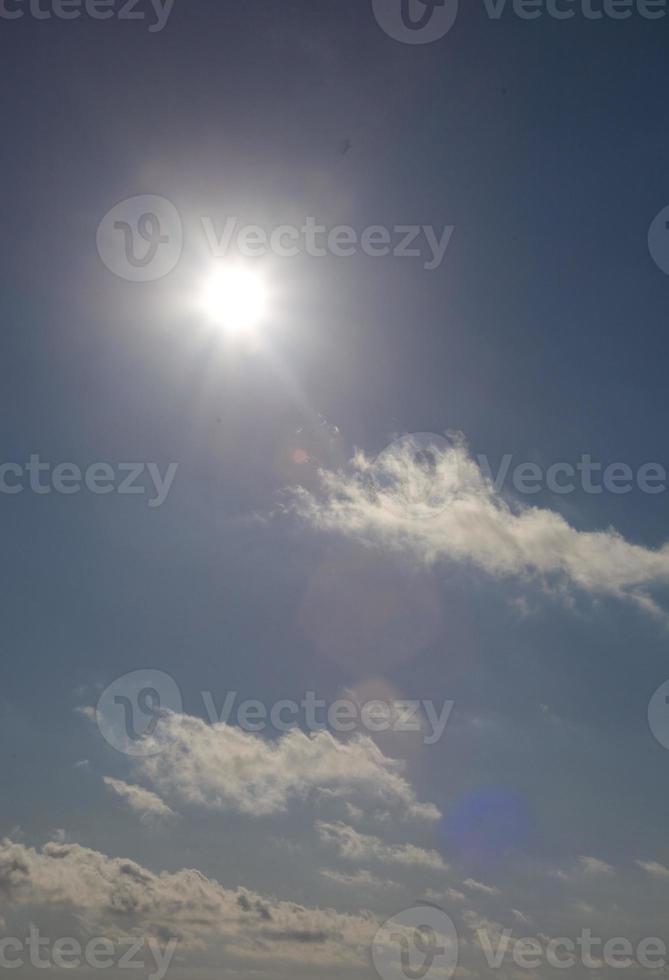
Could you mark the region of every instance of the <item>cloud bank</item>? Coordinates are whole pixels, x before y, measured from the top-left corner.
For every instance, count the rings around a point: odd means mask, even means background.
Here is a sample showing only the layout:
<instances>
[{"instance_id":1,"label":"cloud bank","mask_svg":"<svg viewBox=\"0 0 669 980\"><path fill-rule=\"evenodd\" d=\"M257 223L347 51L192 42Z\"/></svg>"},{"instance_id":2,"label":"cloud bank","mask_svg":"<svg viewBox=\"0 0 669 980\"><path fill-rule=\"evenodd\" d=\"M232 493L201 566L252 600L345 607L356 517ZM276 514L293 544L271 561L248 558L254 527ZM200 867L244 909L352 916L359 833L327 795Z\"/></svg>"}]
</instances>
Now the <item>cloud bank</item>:
<instances>
[{"instance_id":1,"label":"cloud bank","mask_svg":"<svg viewBox=\"0 0 669 980\"><path fill-rule=\"evenodd\" d=\"M59 909L74 914L84 932L118 938L129 935L153 937L162 942L175 937L182 949L205 949L209 944L224 943L229 951L243 958L273 958L320 964L342 963L363 965L370 940L379 924L370 913L342 914L330 909L309 908L292 902L266 898L244 888L228 889L196 870L186 869L156 874L131 860L111 857L78 844L47 843L39 850L5 838L0 843L0 890L4 906L23 907L32 912L39 908Z\"/></svg>"},{"instance_id":2,"label":"cloud bank","mask_svg":"<svg viewBox=\"0 0 669 980\"><path fill-rule=\"evenodd\" d=\"M316 827L321 842L336 848L340 857L359 863L368 861L442 871L448 870L440 855L435 850L427 850L412 844L388 844L375 836L360 833L353 828L341 822L330 823L318 820Z\"/></svg>"}]
</instances>

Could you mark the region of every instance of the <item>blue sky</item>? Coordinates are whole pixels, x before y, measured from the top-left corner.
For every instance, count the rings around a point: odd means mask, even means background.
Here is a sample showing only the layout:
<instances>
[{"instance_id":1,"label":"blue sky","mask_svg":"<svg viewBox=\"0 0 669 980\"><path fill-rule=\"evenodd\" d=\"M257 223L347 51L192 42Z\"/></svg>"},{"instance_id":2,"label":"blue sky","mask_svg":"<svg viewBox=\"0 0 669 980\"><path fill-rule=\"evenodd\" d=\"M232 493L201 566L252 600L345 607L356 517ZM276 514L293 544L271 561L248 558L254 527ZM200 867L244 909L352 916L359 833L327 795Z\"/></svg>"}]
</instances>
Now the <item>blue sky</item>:
<instances>
[{"instance_id":1,"label":"blue sky","mask_svg":"<svg viewBox=\"0 0 669 980\"><path fill-rule=\"evenodd\" d=\"M446 911L460 936L459 977L490 974L479 933L533 936L661 937L669 878L666 722L647 718L649 699L667 679L667 492L556 491L545 476L554 464L623 463L635 477L646 463L667 468L666 332L669 279L648 251L648 226L669 203L666 20L589 18L524 20L510 8L496 21L481 3L462 4L451 30L429 44L405 44L386 35L367 2L176 1L162 30L141 19L0 19L2 141L2 463L22 468L23 490L0 493L3 524L4 672L0 695L6 788L0 819L1 932L23 937L31 922L50 935L173 938L175 977L373 977L372 938L383 921L426 900ZM198 301L213 263L202 218L221 231L229 217L270 232L279 226L382 227L395 244L401 225L450 232L442 262L432 270L423 231L420 256L308 254L243 259L266 291L265 311L248 334L225 328ZM173 270L147 282L131 282L99 254L95 238L108 213L141 195L157 195L177 208L184 240ZM103 737L108 686L141 669L174 679L180 708L155 714L155 754L128 755ZM327 704L418 703L421 731L313 730L300 703L310 691ZM110 492L37 493L24 475L31 455L50 465L110 466ZM296 729L245 731L236 709L243 700L297 702ZM511 476L496 490L480 470L485 457L492 471L531 462L541 474L535 494L520 493ZM219 707L236 691L228 721L212 721L202 691ZM548 974L552 968L522 969L507 957L503 980ZM117 492L132 463L141 468L136 493ZM438 739L429 719L452 702ZM131 680L112 690L135 699ZM579 974L611 975L607 963Z\"/></svg>"}]
</instances>

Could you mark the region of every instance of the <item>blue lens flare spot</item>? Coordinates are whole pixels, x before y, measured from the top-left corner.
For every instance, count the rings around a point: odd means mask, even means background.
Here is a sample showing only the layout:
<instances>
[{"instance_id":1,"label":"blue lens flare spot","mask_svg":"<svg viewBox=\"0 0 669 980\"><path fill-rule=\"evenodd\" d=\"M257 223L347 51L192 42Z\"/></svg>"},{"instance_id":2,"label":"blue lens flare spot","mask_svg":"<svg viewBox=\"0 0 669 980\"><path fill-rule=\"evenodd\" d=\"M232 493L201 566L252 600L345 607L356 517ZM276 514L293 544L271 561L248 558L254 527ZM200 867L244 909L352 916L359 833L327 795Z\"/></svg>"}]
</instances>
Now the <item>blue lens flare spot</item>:
<instances>
[{"instance_id":1,"label":"blue lens flare spot","mask_svg":"<svg viewBox=\"0 0 669 980\"><path fill-rule=\"evenodd\" d=\"M532 828L532 817L528 801L524 794L498 787L484 787L472 791L454 803L444 818L443 831L449 852L474 857L479 856L489 858L524 848L528 842Z\"/></svg>"}]
</instances>

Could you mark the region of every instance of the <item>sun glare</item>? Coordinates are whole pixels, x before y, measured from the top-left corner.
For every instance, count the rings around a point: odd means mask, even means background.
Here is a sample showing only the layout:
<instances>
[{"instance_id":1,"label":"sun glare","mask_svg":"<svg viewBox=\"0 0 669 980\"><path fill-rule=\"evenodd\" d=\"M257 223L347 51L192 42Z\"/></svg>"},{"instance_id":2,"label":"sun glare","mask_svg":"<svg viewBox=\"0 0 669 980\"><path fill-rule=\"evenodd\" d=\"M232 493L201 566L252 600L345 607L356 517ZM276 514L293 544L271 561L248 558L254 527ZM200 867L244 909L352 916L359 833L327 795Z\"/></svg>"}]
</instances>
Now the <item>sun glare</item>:
<instances>
[{"instance_id":1,"label":"sun glare","mask_svg":"<svg viewBox=\"0 0 669 980\"><path fill-rule=\"evenodd\" d=\"M238 267L221 267L213 272L205 283L202 295L202 307L205 313L213 322L234 333L251 331L261 320L266 310L266 291L261 277L250 270Z\"/></svg>"}]
</instances>

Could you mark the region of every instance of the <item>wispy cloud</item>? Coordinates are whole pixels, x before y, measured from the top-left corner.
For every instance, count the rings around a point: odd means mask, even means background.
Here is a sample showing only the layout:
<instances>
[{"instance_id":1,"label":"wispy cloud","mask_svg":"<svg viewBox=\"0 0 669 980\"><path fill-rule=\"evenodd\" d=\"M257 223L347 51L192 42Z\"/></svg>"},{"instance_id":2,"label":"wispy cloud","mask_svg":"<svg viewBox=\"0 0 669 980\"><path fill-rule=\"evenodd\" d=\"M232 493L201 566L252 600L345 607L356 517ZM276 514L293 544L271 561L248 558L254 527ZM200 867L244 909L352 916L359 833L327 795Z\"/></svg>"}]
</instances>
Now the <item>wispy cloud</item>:
<instances>
[{"instance_id":1,"label":"wispy cloud","mask_svg":"<svg viewBox=\"0 0 669 980\"><path fill-rule=\"evenodd\" d=\"M652 588L669 585L669 544L655 550L631 543L613 529L579 532L553 510L507 502L483 473L460 438L447 448L435 448L428 467L423 455L412 450L410 441L401 441L375 461L358 452L346 470L321 472L321 493L297 487L289 497L289 506L314 528L345 535L386 548L404 552L420 563L434 563L445 559L471 563L493 576L534 576L545 583L581 589L593 595L605 595L632 600L648 612L665 615L651 594Z\"/></svg>"},{"instance_id":2,"label":"wispy cloud","mask_svg":"<svg viewBox=\"0 0 669 980\"><path fill-rule=\"evenodd\" d=\"M145 821L174 818L178 815L156 794L137 785L132 785L120 780L109 777L104 777L104 784L125 802L128 807Z\"/></svg>"},{"instance_id":3,"label":"wispy cloud","mask_svg":"<svg viewBox=\"0 0 669 980\"><path fill-rule=\"evenodd\" d=\"M613 873L614 869L611 865L604 861L594 857L588 856L581 856L579 859L579 863L582 870L588 874L609 874Z\"/></svg>"},{"instance_id":4,"label":"wispy cloud","mask_svg":"<svg viewBox=\"0 0 669 980\"><path fill-rule=\"evenodd\" d=\"M386 890L399 888L399 884L388 879L382 879L377 877L367 870L363 870L350 874L331 869L324 868L320 870L320 874L326 878L348 888L379 889Z\"/></svg>"},{"instance_id":5,"label":"wispy cloud","mask_svg":"<svg viewBox=\"0 0 669 980\"><path fill-rule=\"evenodd\" d=\"M637 860L636 864L640 867L647 873L655 877L662 878L669 878L669 868L656 861L645 861Z\"/></svg>"},{"instance_id":6,"label":"wispy cloud","mask_svg":"<svg viewBox=\"0 0 669 980\"><path fill-rule=\"evenodd\" d=\"M463 886L467 887L468 889L492 896L500 893L498 888L483 883L471 878L467 878L462 882Z\"/></svg>"},{"instance_id":7,"label":"wispy cloud","mask_svg":"<svg viewBox=\"0 0 669 980\"><path fill-rule=\"evenodd\" d=\"M548 868L548 874L552 877L565 882L581 879L585 876L613 875L615 871L614 867L601 859L591 856L580 856L571 862L569 868Z\"/></svg>"},{"instance_id":8,"label":"wispy cloud","mask_svg":"<svg viewBox=\"0 0 669 980\"><path fill-rule=\"evenodd\" d=\"M341 822L330 823L318 820L316 827L321 842L336 848L340 857L352 861L377 861L381 863L424 868L445 871L447 867L440 855L435 850L427 850L412 844L387 844L377 837L360 833L353 828Z\"/></svg>"}]
</instances>

